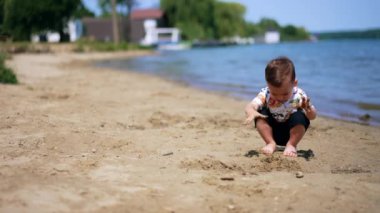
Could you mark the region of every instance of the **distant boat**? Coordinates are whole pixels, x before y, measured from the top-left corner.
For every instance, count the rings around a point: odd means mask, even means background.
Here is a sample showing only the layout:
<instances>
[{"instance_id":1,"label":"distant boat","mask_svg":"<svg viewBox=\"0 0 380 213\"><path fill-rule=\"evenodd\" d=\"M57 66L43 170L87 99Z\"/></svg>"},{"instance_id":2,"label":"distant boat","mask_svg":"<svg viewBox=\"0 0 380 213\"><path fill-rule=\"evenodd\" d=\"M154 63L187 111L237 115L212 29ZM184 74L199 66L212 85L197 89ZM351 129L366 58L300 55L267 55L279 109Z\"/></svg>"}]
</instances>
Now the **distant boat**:
<instances>
[{"instance_id":1,"label":"distant boat","mask_svg":"<svg viewBox=\"0 0 380 213\"><path fill-rule=\"evenodd\" d=\"M165 43L161 43L157 45L157 49L160 50L165 50L174 51L190 49L191 47L191 43L185 42L175 42L177 43L172 42L169 42Z\"/></svg>"}]
</instances>

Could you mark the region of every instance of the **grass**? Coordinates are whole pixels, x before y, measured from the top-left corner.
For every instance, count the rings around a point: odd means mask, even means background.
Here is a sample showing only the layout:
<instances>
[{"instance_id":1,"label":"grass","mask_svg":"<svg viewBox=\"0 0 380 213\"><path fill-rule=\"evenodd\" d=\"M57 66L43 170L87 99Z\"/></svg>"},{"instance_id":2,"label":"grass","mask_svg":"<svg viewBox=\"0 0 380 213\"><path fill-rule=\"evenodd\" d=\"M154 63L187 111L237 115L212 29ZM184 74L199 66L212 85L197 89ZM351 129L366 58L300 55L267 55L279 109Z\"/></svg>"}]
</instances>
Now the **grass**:
<instances>
[{"instance_id":1,"label":"grass","mask_svg":"<svg viewBox=\"0 0 380 213\"><path fill-rule=\"evenodd\" d=\"M77 41L72 43L42 43L20 42L8 42L0 43L0 52L11 53L9 54L30 53L41 53L64 52L113 52L117 51L140 50L146 49L144 50L153 49L150 47L145 47L137 44L125 42L120 42L119 44L115 44L112 42L108 42L94 41L87 39L81 39Z\"/></svg>"},{"instance_id":2,"label":"grass","mask_svg":"<svg viewBox=\"0 0 380 213\"><path fill-rule=\"evenodd\" d=\"M13 71L13 70L5 66L5 60L10 57L7 54L0 52L0 83L9 84L17 84L18 82L17 77Z\"/></svg>"},{"instance_id":3,"label":"grass","mask_svg":"<svg viewBox=\"0 0 380 213\"><path fill-rule=\"evenodd\" d=\"M46 53L50 52L50 45L46 43L39 43L37 44L29 42L5 42L0 44L0 52L13 53L11 54L26 53Z\"/></svg>"},{"instance_id":4,"label":"grass","mask_svg":"<svg viewBox=\"0 0 380 213\"><path fill-rule=\"evenodd\" d=\"M76 46L74 49L75 52L94 52L92 51L99 52L107 52L124 51L133 50L150 49L152 49L148 47L144 47L140 45L126 42L120 42L119 44L115 44L112 42L88 41L90 40L80 40L76 42Z\"/></svg>"}]
</instances>

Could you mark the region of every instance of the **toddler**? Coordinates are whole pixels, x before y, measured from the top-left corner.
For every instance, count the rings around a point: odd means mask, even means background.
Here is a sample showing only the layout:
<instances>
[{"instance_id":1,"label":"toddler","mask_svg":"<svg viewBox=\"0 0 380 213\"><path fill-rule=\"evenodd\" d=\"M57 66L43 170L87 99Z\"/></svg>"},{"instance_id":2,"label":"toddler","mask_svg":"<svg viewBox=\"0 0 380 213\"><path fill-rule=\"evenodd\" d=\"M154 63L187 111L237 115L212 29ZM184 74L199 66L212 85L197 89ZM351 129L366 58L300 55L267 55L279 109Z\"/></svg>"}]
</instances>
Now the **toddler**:
<instances>
[{"instance_id":1,"label":"toddler","mask_svg":"<svg viewBox=\"0 0 380 213\"><path fill-rule=\"evenodd\" d=\"M277 145L285 146L284 156L297 157L297 145L304 135L311 121L316 118L316 110L303 90L297 87L298 82L296 78L295 68L293 62L286 57L280 57L270 61L266 67L265 72L267 87L263 88L259 93L245 108L246 118L245 124L249 125L254 121L257 129L266 144L262 149L263 153L268 154L272 154L276 149Z\"/></svg>"}]
</instances>

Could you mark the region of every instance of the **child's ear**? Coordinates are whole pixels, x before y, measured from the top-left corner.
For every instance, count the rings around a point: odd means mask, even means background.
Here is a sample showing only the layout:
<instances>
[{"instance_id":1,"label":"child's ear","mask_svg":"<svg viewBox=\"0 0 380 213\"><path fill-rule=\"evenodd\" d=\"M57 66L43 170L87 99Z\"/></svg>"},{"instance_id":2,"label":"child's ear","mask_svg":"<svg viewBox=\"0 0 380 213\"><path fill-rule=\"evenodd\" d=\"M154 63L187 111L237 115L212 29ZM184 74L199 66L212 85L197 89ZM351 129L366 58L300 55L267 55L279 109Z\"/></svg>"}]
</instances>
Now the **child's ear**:
<instances>
[{"instance_id":1,"label":"child's ear","mask_svg":"<svg viewBox=\"0 0 380 213\"><path fill-rule=\"evenodd\" d=\"M293 84L293 86L297 86L298 84L298 80L296 78Z\"/></svg>"}]
</instances>

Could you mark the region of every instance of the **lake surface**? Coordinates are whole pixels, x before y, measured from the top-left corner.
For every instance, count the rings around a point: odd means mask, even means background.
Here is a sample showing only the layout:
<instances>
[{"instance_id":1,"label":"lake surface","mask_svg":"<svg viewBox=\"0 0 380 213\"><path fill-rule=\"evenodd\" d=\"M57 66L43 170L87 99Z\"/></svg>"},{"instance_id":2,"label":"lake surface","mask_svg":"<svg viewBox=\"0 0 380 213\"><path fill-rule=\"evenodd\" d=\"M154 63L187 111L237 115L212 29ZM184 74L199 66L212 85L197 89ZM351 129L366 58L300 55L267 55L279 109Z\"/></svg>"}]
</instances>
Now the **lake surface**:
<instances>
[{"instance_id":1,"label":"lake surface","mask_svg":"<svg viewBox=\"0 0 380 213\"><path fill-rule=\"evenodd\" d=\"M233 96L249 101L258 93L261 88L266 86L264 74L265 67L268 61L279 56L287 56L292 59L295 65L297 78L299 82L299 87L305 90L321 115L339 119L365 123L380 126L380 40L341 40L339 41L330 41L287 43L276 44L272 45L258 44L247 46L239 46L215 48L204 48L179 51L163 51L156 55L147 56L126 60L112 60L97 62L97 66L119 69L138 70L138 72L148 73L183 82L201 89L225 92ZM364 116L370 119L364 121L359 118Z\"/></svg>"}]
</instances>

